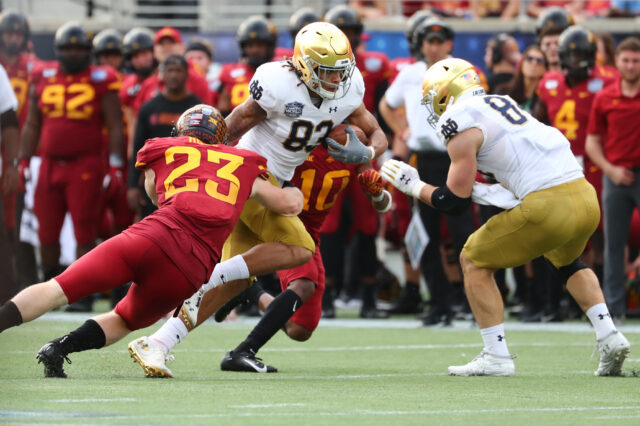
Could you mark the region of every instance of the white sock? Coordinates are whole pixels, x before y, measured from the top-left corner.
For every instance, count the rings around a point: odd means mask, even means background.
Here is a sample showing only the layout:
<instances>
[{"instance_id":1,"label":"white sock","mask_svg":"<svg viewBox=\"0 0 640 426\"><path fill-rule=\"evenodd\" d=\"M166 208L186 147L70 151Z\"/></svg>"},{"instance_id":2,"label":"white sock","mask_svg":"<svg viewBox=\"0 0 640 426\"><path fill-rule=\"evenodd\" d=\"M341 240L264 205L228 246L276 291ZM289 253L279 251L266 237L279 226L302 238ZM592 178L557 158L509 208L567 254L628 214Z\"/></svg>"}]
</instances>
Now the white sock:
<instances>
[{"instance_id":1,"label":"white sock","mask_svg":"<svg viewBox=\"0 0 640 426\"><path fill-rule=\"evenodd\" d=\"M510 355L507 347L504 329L504 323L498 325L480 330L484 343L484 349L491 354L505 357Z\"/></svg>"},{"instance_id":2,"label":"white sock","mask_svg":"<svg viewBox=\"0 0 640 426\"><path fill-rule=\"evenodd\" d=\"M607 336L616 330L615 326L605 303L599 303L589 308L586 312L586 314L595 329L597 341Z\"/></svg>"},{"instance_id":3,"label":"white sock","mask_svg":"<svg viewBox=\"0 0 640 426\"><path fill-rule=\"evenodd\" d=\"M216 265L212 273L208 282L202 287L205 292L222 284L239 279L246 279L250 277L250 273L247 265L242 256L243 255L237 255L229 259Z\"/></svg>"},{"instance_id":4,"label":"white sock","mask_svg":"<svg viewBox=\"0 0 640 426\"><path fill-rule=\"evenodd\" d=\"M162 327L149 337L160 344L166 354L186 337L189 332L183 322L177 317L171 317Z\"/></svg>"}]
</instances>

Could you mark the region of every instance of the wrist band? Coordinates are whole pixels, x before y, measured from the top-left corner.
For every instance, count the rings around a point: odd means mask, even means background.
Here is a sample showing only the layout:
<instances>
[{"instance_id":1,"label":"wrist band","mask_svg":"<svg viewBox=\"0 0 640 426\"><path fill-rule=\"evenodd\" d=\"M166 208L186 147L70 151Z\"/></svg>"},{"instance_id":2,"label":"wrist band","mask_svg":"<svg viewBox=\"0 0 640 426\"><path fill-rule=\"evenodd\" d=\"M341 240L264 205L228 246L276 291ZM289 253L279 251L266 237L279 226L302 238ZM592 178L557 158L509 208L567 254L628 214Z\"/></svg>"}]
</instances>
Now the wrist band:
<instances>
[{"instance_id":1,"label":"wrist band","mask_svg":"<svg viewBox=\"0 0 640 426\"><path fill-rule=\"evenodd\" d=\"M372 200L375 202L377 202L381 201L384 197L385 190L383 190L380 194L376 196L372 196Z\"/></svg>"},{"instance_id":2,"label":"wrist band","mask_svg":"<svg viewBox=\"0 0 640 426\"><path fill-rule=\"evenodd\" d=\"M387 194L388 196L388 200L387 204L384 208L379 210L377 208L376 210L380 213L384 213L390 210L392 206L392 197L390 193L386 190L383 190L382 196L384 196L384 194Z\"/></svg>"},{"instance_id":3,"label":"wrist band","mask_svg":"<svg viewBox=\"0 0 640 426\"><path fill-rule=\"evenodd\" d=\"M420 194L426 183L422 181L417 181L413 186L411 191L411 195L415 198L420 199Z\"/></svg>"}]
</instances>

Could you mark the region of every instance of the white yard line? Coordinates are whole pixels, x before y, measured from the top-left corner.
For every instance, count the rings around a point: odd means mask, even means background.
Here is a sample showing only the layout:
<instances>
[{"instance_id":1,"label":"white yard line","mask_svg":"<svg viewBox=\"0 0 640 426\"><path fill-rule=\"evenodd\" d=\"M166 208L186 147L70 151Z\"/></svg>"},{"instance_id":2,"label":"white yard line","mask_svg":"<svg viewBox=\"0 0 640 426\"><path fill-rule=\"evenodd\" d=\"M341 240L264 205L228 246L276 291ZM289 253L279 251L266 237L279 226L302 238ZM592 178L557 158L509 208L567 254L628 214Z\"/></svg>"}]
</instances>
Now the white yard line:
<instances>
[{"instance_id":1,"label":"white yard line","mask_svg":"<svg viewBox=\"0 0 640 426\"><path fill-rule=\"evenodd\" d=\"M135 402L138 400L134 398L87 398L83 399L55 399L45 400L45 402L66 403L83 403L106 402Z\"/></svg>"}]
</instances>

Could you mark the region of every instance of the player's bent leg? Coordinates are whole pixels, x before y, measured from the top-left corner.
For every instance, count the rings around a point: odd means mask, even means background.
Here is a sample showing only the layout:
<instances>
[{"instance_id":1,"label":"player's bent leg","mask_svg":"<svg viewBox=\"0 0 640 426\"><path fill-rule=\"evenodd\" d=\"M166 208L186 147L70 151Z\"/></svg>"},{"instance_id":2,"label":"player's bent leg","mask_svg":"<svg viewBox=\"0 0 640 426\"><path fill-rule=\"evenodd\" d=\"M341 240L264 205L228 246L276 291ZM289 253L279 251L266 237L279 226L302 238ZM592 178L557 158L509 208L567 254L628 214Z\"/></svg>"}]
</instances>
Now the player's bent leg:
<instances>
[{"instance_id":1,"label":"player's bent leg","mask_svg":"<svg viewBox=\"0 0 640 426\"><path fill-rule=\"evenodd\" d=\"M493 277L493 270L476 266L473 261L469 259L462 253L460 256L460 262L463 270L465 289L470 306L478 324L481 329L497 325L503 323L503 305L502 298Z\"/></svg>"}]
</instances>

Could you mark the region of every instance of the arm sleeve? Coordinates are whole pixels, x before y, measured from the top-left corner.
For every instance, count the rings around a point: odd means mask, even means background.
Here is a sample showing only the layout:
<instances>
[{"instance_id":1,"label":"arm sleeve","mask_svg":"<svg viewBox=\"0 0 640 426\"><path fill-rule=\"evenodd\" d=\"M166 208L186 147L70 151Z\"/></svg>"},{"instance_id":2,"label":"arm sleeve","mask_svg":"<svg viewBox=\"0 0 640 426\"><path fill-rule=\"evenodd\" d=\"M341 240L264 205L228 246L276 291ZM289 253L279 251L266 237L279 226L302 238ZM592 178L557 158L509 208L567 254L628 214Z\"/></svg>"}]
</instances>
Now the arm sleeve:
<instances>
[{"instance_id":1,"label":"arm sleeve","mask_svg":"<svg viewBox=\"0 0 640 426\"><path fill-rule=\"evenodd\" d=\"M588 126L587 130L587 134L592 134L601 136L606 135L607 131L607 125L606 116L602 110L601 105L604 98L598 93L595 97L591 108Z\"/></svg>"},{"instance_id":2,"label":"arm sleeve","mask_svg":"<svg viewBox=\"0 0 640 426\"><path fill-rule=\"evenodd\" d=\"M0 114L4 113L10 110L17 110L18 106L18 102L14 92L12 88L8 77L4 67L0 65Z\"/></svg>"}]
</instances>

